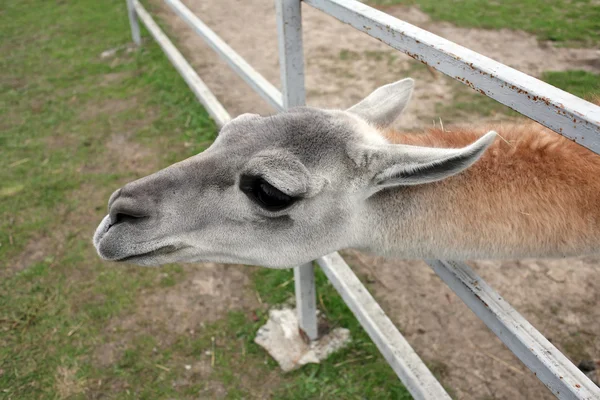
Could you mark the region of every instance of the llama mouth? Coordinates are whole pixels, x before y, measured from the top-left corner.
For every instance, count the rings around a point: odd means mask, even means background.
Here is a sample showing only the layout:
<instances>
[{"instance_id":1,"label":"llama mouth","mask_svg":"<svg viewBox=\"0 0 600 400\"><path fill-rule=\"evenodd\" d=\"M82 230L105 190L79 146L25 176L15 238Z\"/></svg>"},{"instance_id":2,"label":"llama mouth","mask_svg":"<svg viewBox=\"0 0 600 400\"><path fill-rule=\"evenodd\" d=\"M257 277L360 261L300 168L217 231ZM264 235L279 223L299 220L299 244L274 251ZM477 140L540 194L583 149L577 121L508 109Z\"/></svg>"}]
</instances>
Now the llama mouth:
<instances>
[{"instance_id":1,"label":"llama mouth","mask_svg":"<svg viewBox=\"0 0 600 400\"><path fill-rule=\"evenodd\" d=\"M148 252L132 255L117 259L111 261L119 262L123 262L140 259L141 258L151 257L161 255L165 255L173 253L188 246L179 247L174 245L168 245L153 250Z\"/></svg>"}]
</instances>

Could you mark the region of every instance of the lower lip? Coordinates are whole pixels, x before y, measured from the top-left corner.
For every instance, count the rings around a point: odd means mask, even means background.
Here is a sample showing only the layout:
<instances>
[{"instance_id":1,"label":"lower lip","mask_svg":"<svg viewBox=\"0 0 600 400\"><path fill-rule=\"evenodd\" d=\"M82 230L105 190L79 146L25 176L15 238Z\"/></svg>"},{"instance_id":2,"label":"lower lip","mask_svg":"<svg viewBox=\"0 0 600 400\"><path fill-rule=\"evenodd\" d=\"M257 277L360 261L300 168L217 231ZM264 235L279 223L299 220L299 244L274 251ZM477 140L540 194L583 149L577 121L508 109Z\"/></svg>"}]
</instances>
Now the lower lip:
<instances>
[{"instance_id":1,"label":"lower lip","mask_svg":"<svg viewBox=\"0 0 600 400\"><path fill-rule=\"evenodd\" d=\"M171 254L181 249L173 245L169 245L145 253L129 256L119 259L113 261L119 262L123 262L150 256L164 255Z\"/></svg>"}]
</instances>

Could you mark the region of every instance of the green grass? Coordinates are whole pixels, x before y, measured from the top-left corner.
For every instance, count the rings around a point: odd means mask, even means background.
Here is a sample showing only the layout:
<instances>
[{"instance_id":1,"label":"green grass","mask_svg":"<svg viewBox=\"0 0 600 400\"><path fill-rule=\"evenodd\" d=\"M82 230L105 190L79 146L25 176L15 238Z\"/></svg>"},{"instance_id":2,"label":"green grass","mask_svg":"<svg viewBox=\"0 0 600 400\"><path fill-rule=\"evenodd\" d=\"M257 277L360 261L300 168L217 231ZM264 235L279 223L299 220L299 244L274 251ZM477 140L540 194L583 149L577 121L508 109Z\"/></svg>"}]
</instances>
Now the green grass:
<instances>
[{"instance_id":1,"label":"green grass","mask_svg":"<svg viewBox=\"0 0 600 400\"><path fill-rule=\"evenodd\" d=\"M189 268L173 265L157 269L113 266L99 261L89 240L95 226L105 212L106 201L113 189L148 172L138 165L154 165L159 168L203 150L215 137L216 128L158 47L145 35L145 43L140 50L127 51L130 36L125 5L123 0L27 1L8 0L0 16L3 31L1 67L0 170L0 398L15 399L102 398L133 398L148 399L213 397L216 384L232 399L252 397L252 387L261 387L266 376L274 376L273 399L345 398L404 399L410 396L322 275L317 278L325 313L333 325L351 328L354 342L321 365L311 365L289 374L282 374L269 356L252 341L256 331L267 319L264 306L250 312L232 312L193 335L173 333L164 321L147 319L138 314L140 298L173 290L188 278ZM291 296L290 271L258 270L253 277L255 290L268 304L276 304ZM207 375L186 377L183 365L196 363L213 347L216 361ZM97 360L96 352L106 344L120 345L114 361L105 366ZM127 164L127 151L142 150L137 168ZM126 150L106 146L117 134L126 138ZM117 323L133 316L140 319L139 325L126 330ZM119 47L114 57L100 58L103 50Z\"/></svg>"},{"instance_id":2,"label":"green grass","mask_svg":"<svg viewBox=\"0 0 600 400\"><path fill-rule=\"evenodd\" d=\"M600 74L593 73L579 70L573 70L569 71L553 71L545 72L542 76L542 80L543 80L550 84L582 98L587 98L591 99L600 95Z\"/></svg>"},{"instance_id":3,"label":"green grass","mask_svg":"<svg viewBox=\"0 0 600 400\"><path fill-rule=\"evenodd\" d=\"M444 124L463 123L474 116L488 119L499 119L516 118L522 115L494 100L471 89L457 81L451 81L451 85L454 96L452 101L448 103L438 103L436 109L436 115L441 116ZM584 99L591 100L600 98L600 74L577 70L570 71L550 71L542 74L541 79L550 84Z\"/></svg>"},{"instance_id":4,"label":"green grass","mask_svg":"<svg viewBox=\"0 0 600 400\"><path fill-rule=\"evenodd\" d=\"M453 80L449 82L453 95L453 99L448 102L440 102L436 104L435 115L442 119L442 123L446 126L454 124L462 124L471 121L475 118L484 118L487 120L506 120L510 118L518 118L521 114L498 102L491 98L479 93L457 81ZM434 123L438 124L438 119L434 117Z\"/></svg>"},{"instance_id":5,"label":"green grass","mask_svg":"<svg viewBox=\"0 0 600 400\"><path fill-rule=\"evenodd\" d=\"M553 41L565 46L582 47L596 47L600 45L600 4L594 0L511 0L499 1L477 0L444 1L428 0L369 0L370 4L378 6L396 4L417 5L434 19L451 22L457 26L492 29L499 29L503 28L523 30L537 35L539 39Z\"/></svg>"}]
</instances>

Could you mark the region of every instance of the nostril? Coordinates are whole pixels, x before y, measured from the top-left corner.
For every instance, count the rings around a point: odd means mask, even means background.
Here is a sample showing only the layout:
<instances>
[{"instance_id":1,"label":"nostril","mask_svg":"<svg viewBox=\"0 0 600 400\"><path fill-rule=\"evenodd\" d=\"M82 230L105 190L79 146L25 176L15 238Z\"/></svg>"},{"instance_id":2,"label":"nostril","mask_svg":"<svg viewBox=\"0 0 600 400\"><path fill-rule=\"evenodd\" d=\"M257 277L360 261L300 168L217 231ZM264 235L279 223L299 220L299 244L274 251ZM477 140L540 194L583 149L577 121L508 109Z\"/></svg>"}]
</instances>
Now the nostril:
<instances>
[{"instance_id":1,"label":"nostril","mask_svg":"<svg viewBox=\"0 0 600 400\"><path fill-rule=\"evenodd\" d=\"M110 227L118 224L127 223L133 224L145 219L149 218L150 214L141 209L137 202L133 204L128 200L118 199L111 205L109 213L110 219Z\"/></svg>"},{"instance_id":2,"label":"nostril","mask_svg":"<svg viewBox=\"0 0 600 400\"><path fill-rule=\"evenodd\" d=\"M118 188L110 197L108 203L108 209L110 210L115 201L116 201L121 194L122 190L122 188Z\"/></svg>"}]
</instances>

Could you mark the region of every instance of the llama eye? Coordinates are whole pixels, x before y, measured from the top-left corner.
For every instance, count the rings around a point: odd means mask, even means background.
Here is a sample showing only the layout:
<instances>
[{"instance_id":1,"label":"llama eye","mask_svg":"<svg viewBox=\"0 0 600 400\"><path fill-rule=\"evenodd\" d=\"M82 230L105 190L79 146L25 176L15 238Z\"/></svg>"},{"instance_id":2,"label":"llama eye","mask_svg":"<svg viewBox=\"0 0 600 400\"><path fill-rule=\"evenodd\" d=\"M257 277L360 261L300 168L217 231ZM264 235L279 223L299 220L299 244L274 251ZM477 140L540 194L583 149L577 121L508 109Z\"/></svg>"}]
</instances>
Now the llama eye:
<instances>
[{"instance_id":1,"label":"llama eye","mask_svg":"<svg viewBox=\"0 0 600 400\"><path fill-rule=\"evenodd\" d=\"M240 189L251 199L263 208L269 211L279 211L288 207L297 200L296 199L282 192L270 184L265 180L261 178L243 176L240 182Z\"/></svg>"}]
</instances>

